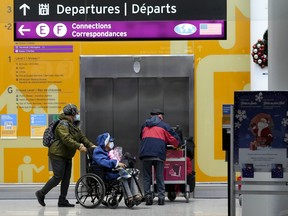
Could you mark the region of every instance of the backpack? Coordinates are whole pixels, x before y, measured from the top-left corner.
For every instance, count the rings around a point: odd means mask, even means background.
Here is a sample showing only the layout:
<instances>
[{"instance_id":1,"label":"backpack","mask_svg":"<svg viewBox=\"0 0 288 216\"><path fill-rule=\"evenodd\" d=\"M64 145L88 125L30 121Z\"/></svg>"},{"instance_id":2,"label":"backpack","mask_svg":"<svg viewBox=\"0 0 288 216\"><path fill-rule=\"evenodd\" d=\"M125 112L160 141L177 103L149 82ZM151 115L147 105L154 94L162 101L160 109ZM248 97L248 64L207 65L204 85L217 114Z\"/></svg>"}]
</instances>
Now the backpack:
<instances>
[{"instance_id":1,"label":"backpack","mask_svg":"<svg viewBox=\"0 0 288 216\"><path fill-rule=\"evenodd\" d=\"M56 139L55 136L55 129L59 123L60 122L59 118L58 120L55 120L51 122L45 130L43 136L43 146L47 147L49 148L55 140Z\"/></svg>"},{"instance_id":2,"label":"backpack","mask_svg":"<svg viewBox=\"0 0 288 216\"><path fill-rule=\"evenodd\" d=\"M194 159L194 153L195 145L193 136L191 136L187 138L186 141L186 149L187 157L191 158L189 159Z\"/></svg>"}]
</instances>

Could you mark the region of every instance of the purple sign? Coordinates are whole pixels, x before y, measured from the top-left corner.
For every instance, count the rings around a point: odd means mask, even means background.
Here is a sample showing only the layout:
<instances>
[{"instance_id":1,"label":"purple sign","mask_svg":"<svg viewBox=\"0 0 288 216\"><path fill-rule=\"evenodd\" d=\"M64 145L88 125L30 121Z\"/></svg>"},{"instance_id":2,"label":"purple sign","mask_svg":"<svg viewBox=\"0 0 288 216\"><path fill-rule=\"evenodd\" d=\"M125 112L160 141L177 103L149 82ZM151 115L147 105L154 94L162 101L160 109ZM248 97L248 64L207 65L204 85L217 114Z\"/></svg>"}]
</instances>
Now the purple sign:
<instances>
[{"instance_id":1,"label":"purple sign","mask_svg":"<svg viewBox=\"0 0 288 216\"><path fill-rule=\"evenodd\" d=\"M178 40L205 39L225 39L225 20L204 20L190 21L180 20L178 21L98 21L89 21L75 22L71 21L67 22L18 22L15 23L15 40L21 41L22 40L69 40L73 41L84 40L146 40L169 40L173 39Z\"/></svg>"}]
</instances>

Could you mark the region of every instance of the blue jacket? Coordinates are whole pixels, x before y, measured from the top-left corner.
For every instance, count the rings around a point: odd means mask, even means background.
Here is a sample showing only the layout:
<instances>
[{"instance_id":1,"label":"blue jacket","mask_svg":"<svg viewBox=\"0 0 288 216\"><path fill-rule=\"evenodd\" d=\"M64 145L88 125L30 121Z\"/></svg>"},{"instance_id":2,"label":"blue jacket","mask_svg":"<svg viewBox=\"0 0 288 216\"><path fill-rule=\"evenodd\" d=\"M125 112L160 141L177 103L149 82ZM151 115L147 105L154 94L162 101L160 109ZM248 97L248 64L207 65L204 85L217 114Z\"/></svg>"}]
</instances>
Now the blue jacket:
<instances>
[{"instance_id":1,"label":"blue jacket","mask_svg":"<svg viewBox=\"0 0 288 216\"><path fill-rule=\"evenodd\" d=\"M160 159L164 161L166 158L166 146L167 144L172 145L177 148L180 142L180 139L178 135L168 124L163 121L157 116L156 115L149 118L148 118L142 126L141 131L140 137L141 141L140 146L140 159L143 159L151 157L155 157Z\"/></svg>"},{"instance_id":2,"label":"blue jacket","mask_svg":"<svg viewBox=\"0 0 288 216\"><path fill-rule=\"evenodd\" d=\"M103 135L99 135L97 140L98 146L94 149L93 154L93 161L98 165L104 168L105 173L105 177L107 180L111 180L115 179L119 177L119 175L117 172L113 172L112 169L117 167L119 162L118 161L114 159L110 159L109 154L108 156L108 151L105 150L105 134L101 134Z\"/></svg>"}]
</instances>

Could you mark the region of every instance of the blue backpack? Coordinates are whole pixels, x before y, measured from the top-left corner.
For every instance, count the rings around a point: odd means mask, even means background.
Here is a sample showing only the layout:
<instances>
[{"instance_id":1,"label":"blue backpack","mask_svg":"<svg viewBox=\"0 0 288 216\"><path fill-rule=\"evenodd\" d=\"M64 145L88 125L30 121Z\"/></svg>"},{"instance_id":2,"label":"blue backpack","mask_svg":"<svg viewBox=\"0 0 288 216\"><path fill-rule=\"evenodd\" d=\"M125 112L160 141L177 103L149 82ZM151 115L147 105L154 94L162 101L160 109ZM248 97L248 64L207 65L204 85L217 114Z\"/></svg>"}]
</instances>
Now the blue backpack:
<instances>
[{"instance_id":1,"label":"blue backpack","mask_svg":"<svg viewBox=\"0 0 288 216\"><path fill-rule=\"evenodd\" d=\"M43 146L47 147L49 148L55 140L56 139L55 134L55 129L60 122L59 118L58 120L55 120L51 122L45 130L43 136Z\"/></svg>"}]
</instances>

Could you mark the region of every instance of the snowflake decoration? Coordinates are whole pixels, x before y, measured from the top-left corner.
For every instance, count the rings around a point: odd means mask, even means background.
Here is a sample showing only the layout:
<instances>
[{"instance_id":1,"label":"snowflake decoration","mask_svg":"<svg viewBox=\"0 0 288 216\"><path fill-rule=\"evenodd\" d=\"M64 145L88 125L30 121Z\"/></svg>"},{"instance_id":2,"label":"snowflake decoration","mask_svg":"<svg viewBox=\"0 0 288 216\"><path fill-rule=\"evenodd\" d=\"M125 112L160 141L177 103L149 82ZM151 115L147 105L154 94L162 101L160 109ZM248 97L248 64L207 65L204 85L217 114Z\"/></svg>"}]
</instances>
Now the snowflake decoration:
<instances>
[{"instance_id":1,"label":"snowflake decoration","mask_svg":"<svg viewBox=\"0 0 288 216\"><path fill-rule=\"evenodd\" d=\"M262 101L263 97L263 93L261 92L257 95L255 95L255 101L260 102Z\"/></svg>"},{"instance_id":2,"label":"snowflake decoration","mask_svg":"<svg viewBox=\"0 0 288 216\"><path fill-rule=\"evenodd\" d=\"M286 143L288 143L288 133L285 133L285 136L283 141Z\"/></svg>"},{"instance_id":3,"label":"snowflake decoration","mask_svg":"<svg viewBox=\"0 0 288 216\"><path fill-rule=\"evenodd\" d=\"M284 126L288 126L288 119L287 118L283 118L281 122L282 125Z\"/></svg>"},{"instance_id":4,"label":"snowflake decoration","mask_svg":"<svg viewBox=\"0 0 288 216\"><path fill-rule=\"evenodd\" d=\"M237 119L241 122L245 119L247 118L246 111L244 110L238 110L236 116L235 114L236 119Z\"/></svg>"},{"instance_id":5,"label":"snowflake decoration","mask_svg":"<svg viewBox=\"0 0 288 216\"><path fill-rule=\"evenodd\" d=\"M241 123L240 122L236 122L235 124L235 128L239 129L241 125Z\"/></svg>"}]
</instances>

